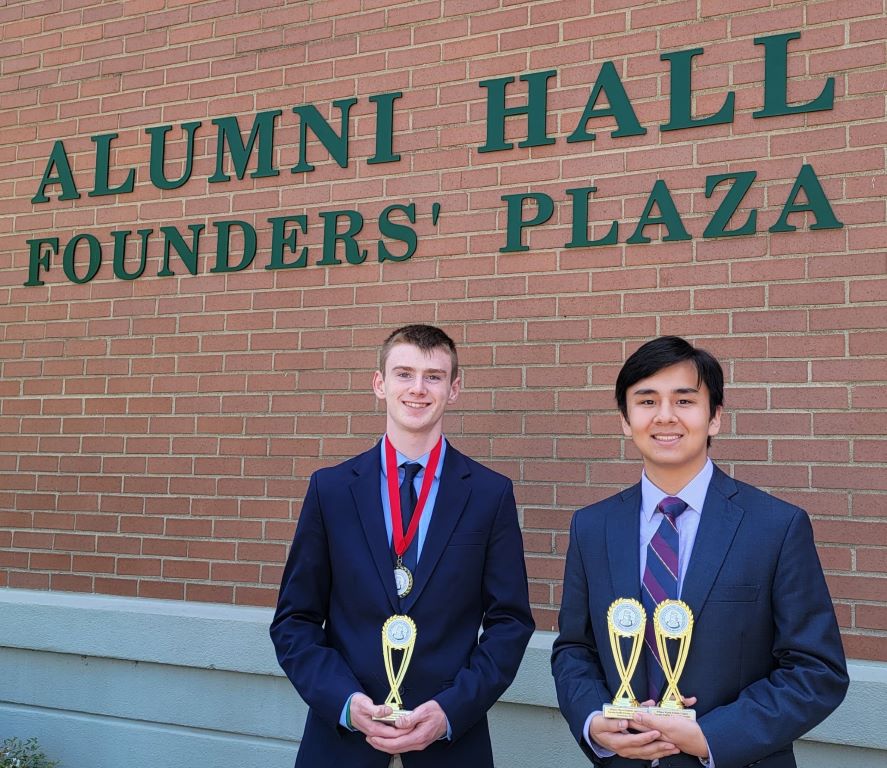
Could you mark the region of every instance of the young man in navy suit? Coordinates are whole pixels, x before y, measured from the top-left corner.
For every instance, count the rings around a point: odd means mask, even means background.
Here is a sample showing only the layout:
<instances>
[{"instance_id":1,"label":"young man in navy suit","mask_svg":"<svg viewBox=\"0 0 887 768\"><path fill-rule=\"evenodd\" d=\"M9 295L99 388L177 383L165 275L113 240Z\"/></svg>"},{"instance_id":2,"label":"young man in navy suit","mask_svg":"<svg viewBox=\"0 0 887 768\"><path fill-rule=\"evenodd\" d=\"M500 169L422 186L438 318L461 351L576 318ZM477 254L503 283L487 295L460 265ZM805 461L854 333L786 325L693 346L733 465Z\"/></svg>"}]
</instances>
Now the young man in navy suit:
<instances>
[{"instance_id":1,"label":"young man in navy suit","mask_svg":"<svg viewBox=\"0 0 887 768\"><path fill-rule=\"evenodd\" d=\"M411 324L392 333L383 345L372 389L386 409L386 434L375 447L337 466L317 471L311 478L284 573L271 633L281 666L310 709L295 765L349 768L493 766L486 712L512 682L534 627L530 611L522 542L511 481L461 454L442 435L443 415L461 391L455 343L439 328ZM392 616L407 616L415 628L415 646L400 689L404 708L413 711L390 724L372 719L393 713L384 703L392 690L388 674L399 671L399 653L392 653L388 671L383 656L383 626ZM394 639L400 641L409 622L401 622Z\"/></svg>"},{"instance_id":2,"label":"young man in navy suit","mask_svg":"<svg viewBox=\"0 0 887 768\"><path fill-rule=\"evenodd\" d=\"M843 700L848 682L840 636L806 512L724 474L708 458L709 441L720 429L723 398L723 372L715 357L677 337L661 337L645 344L628 358L617 378L616 393L624 434L631 439L644 460L641 482L617 495L576 512L571 527L558 636L553 646L552 663L560 708L581 748L596 765L620 768L658 765L662 768L739 767L795 768L791 743L824 719ZM661 601L657 577L665 585L670 574L679 599L688 605L695 619L687 660L678 684L685 705L694 707L698 719L638 713L633 720L603 718L602 711L622 684L609 643L607 610L616 598L632 598L646 603L648 623L652 622L651 606ZM663 672L655 648L645 646L631 682L633 691L647 706L659 701Z\"/></svg>"}]
</instances>

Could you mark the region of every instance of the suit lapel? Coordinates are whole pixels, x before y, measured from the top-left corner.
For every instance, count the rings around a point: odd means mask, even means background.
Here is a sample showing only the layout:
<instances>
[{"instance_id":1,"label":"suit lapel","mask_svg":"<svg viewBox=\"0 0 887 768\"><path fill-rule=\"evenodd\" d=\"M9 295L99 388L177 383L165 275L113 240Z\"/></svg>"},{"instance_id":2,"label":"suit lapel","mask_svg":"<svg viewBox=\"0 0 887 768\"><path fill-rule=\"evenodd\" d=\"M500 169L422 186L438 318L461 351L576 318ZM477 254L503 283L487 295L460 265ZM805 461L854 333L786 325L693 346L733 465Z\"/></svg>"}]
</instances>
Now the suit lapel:
<instances>
[{"instance_id":1,"label":"suit lapel","mask_svg":"<svg viewBox=\"0 0 887 768\"><path fill-rule=\"evenodd\" d=\"M694 616L698 619L734 538L744 512L730 500L738 491L735 481L716 467L705 498L696 537L680 598L689 605Z\"/></svg>"},{"instance_id":2,"label":"suit lapel","mask_svg":"<svg viewBox=\"0 0 887 768\"><path fill-rule=\"evenodd\" d=\"M606 522L607 552L614 599L629 598L640 600L641 595L639 550L640 530L640 483L621 492L619 501L608 512ZM635 695L643 699L646 688L646 654L642 653L631 682ZM653 617L646 617L650 622Z\"/></svg>"},{"instance_id":3,"label":"suit lapel","mask_svg":"<svg viewBox=\"0 0 887 768\"><path fill-rule=\"evenodd\" d=\"M352 469L356 475L350 486L353 498L363 529L367 544L385 589L393 613L399 612L399 604L394 581L392 557L385 524L380 485L381 461L380 447L378 443L373 448L360 456Z\"/></svg>"},{"instance_id":4,"label":"suit lapel","mask_svg":"<svg viewBox=\"0 0 887 768\"><path fill-rule=\"evenodd\" d=\"M439 487L428 530L424 540L416 571L412 590L401 603L403 612L408 612L414 604L427 584L450 539L451 535L467 504L470 494L470 484L466 481L470 474L470 469L463 456L448 441L446 449Z\"/></svg>"}]
</instances>

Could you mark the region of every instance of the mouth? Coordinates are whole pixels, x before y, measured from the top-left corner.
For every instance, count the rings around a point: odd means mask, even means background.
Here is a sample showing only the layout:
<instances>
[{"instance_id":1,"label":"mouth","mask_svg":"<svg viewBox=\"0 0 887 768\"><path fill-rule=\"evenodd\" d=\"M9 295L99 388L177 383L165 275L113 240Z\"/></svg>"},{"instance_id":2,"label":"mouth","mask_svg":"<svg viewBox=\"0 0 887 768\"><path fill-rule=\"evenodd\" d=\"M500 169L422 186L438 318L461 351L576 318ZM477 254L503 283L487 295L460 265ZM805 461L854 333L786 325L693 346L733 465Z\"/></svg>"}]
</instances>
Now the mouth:
<instances>
[{"instance_id":1,"label":"mouth","mask_svg":"<svg viewBox=\"0 0 887 768\"><path fill-rule=\"evenodd\" d=\"M653 435L653 439L657 442L664 445L674 444L681 439L682 435L678 434L657 434Z\"/></svg>"},{"instance_id":2,"label":"mouth","mask_svg":"<svg viewBox=\"0 0 887 768\"><path fill-rule=\"evenodd\" d=\"M426 408L430 404L411 401L402 401L402 404L407 407L414 410L420 410Z\"/></svg>"}]
</instances>

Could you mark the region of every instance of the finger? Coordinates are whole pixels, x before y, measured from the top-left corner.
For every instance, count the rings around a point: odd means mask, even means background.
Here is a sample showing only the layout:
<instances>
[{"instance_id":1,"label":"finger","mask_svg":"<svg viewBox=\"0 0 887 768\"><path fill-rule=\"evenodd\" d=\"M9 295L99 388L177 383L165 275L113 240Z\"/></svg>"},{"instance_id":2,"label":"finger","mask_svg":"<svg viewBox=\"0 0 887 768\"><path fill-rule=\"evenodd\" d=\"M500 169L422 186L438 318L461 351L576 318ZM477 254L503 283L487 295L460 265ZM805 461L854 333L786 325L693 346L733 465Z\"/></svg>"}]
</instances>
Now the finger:
<instances>
[{"instance_id":1,"label":"finger","mask_svg":"<svg viewBox=\"0 0 887 768\"><path fill-rule=\"evenodd\" d=\"M415 731L391 738L372 738L371 745L381 750L392 754L397 753L401 753L423 749L431 741L426 737L424 738Z\"/></svg>"},{"instance_id":2,"label":"finger","mask_svg":"<svg viewBox=\"0 0 887 768\"><path fill-rule=\"evenodd\" d=\"M628 726L628 721L624 719L610 719L601 717L596 719L597 721L597 726L596 730L610 732L620 732L625 730Z\"/></svg>"}]
</instances>

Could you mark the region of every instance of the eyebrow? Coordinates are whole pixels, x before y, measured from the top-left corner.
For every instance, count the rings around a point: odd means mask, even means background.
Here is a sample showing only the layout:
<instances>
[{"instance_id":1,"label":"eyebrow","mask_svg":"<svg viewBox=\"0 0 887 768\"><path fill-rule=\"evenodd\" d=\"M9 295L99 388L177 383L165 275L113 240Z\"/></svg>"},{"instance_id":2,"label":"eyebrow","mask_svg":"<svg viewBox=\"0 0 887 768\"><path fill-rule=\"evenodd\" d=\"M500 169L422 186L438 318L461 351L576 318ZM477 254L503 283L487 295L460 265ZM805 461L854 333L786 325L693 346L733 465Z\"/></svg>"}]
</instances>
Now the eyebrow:
<instances>
[{"instance_id":1,"label":"eyebrow","mask_svg":"<svg viewBox=\"0 0 887 768\"><path fill-rule=\"evenodd\" d=\"M415 373L417 369L407 366L403 366L399 365L392 368L392 372L402 371L404 372ZM423 369L423 374L437 374L446 375L446 371L442 369Z\"/></svg>"},{"instance_id":2,"label":"eyebrow","mask_svg":"<svg viewBox=\"0 0 887 768\"><path fill-rule=\"evenodd\" d=\"M689 387L685 387L683 388L679 388L672 390L672 394L698 394L700 389ZM659 390L652 388L645 388L636 390L632 394L632 396L638 396L654 394L659 394Z\"/></svg>"}]
</instances>

